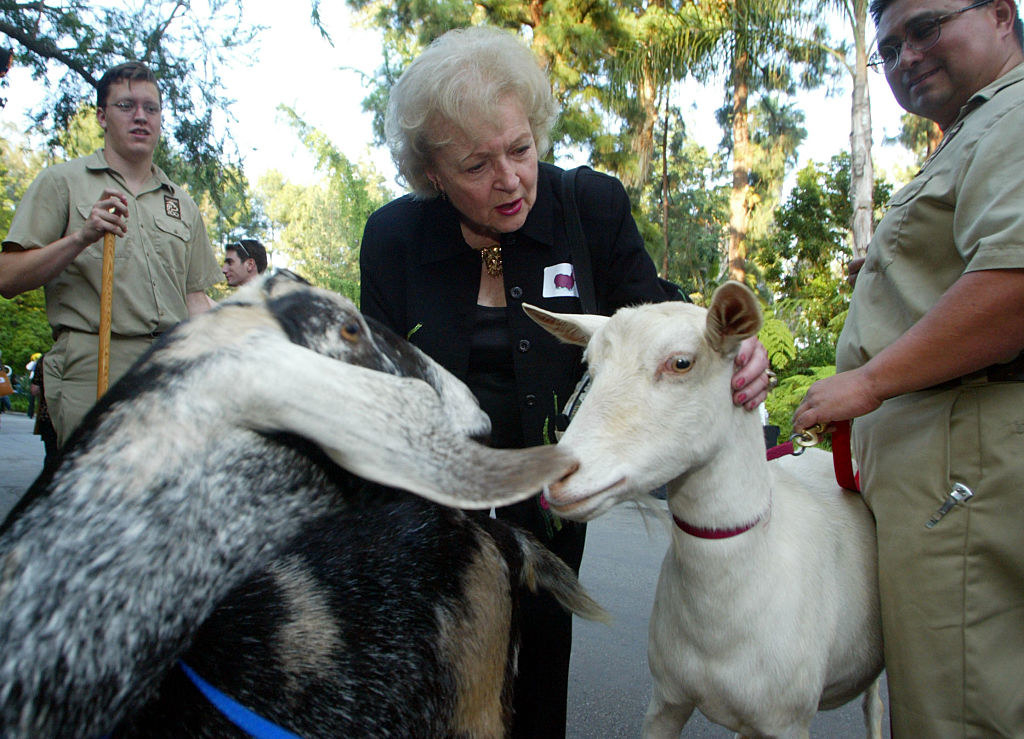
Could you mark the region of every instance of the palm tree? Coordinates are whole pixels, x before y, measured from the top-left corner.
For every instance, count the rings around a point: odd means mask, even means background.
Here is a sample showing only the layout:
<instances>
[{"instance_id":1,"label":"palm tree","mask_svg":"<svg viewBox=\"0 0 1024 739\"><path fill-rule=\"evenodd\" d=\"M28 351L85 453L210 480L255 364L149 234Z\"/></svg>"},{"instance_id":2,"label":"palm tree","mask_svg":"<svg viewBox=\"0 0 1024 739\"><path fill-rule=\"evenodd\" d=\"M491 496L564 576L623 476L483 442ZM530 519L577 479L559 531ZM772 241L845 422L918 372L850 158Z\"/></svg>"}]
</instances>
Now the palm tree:
<instances>
[{"instance_id":1,"label":"palm tree","mask_svg":"<svg viewBox=\"0 0 1024 739\"><path fill-rule=\"evenodd\" d=\"M814 39L823 32L813 24L801 0L717 0L710 2L688 1L664 16L664 22L630 50L619 53L627 75L638 80L646 64L655 69L667 70L669 80L680 79L683 73L693 74L698 80L709 81L725 73L729 95L726 117L733 157L728 256L730 278L744 280L746 271L746 237L753 203L750 197L750 174L754 165L755 151L750 141L749 110L751 93L771 90L794 91L797 85L808 88L818 85L824 66L823 53ZM793 74L794 64L802 68L799 76Z\"/></svg>"},{"instance_id":2,"label":"palm tree","mask_svg":"<svg viewBox=\"0 0 1024 739\"><path fill-rule=\"evenodd\" d=\"M852 236L851 248L854 257L864 257L873 232L873 189L874 179L872 153L872 131L867 66L868 0L830 0L830 4L843 14L853 35L854 49L852 62L845 44L825 48L849 73L853 82L850 145L851 167L850 193L852 210L850 229Z\"/></svg>"}]
</instances>

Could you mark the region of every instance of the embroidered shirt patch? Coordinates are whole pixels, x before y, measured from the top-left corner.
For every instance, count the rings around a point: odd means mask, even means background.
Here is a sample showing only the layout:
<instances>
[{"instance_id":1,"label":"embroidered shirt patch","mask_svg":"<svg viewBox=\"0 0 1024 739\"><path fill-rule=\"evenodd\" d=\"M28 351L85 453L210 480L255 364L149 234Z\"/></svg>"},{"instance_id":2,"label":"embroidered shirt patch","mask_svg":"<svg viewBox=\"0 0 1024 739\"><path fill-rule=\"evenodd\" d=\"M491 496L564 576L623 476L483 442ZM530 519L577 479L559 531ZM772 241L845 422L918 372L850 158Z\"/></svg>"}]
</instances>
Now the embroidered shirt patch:
<instances>
[{"instance_id":1,"label":"embroidered shirt patch","mask_svg":"<svg viewBox=\"0 0 1024 739\"><path fill-rule=\"evenodd\" d=\"M178 199L166 195L164 196L165 210L165 214L181 221L181 216L180 203Z\"/></svg>"},{"instance_id":2,"label":"embroidered shirt patch","mask_svg":"<svg viewBox=\"0 0 1024 739\"><path fill-rule=\"evenodd\" d=\"M579 297L572 263L560 263L545 268L542 296L546 298L551 297Z\"/></svg>"}]
</instances>

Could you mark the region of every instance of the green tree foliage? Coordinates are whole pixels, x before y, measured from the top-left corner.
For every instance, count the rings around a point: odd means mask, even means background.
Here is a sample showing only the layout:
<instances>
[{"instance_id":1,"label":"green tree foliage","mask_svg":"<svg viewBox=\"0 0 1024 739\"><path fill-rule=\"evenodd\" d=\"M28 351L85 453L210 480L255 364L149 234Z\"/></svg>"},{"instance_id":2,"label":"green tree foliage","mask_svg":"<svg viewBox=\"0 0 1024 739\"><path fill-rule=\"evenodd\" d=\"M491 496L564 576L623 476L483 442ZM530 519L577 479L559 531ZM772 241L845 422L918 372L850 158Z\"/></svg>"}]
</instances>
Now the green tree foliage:
<instances>
[{"instance_id":1,"label":"green tree foliage","mask_svg":"<svg viewBox=\"0 0 1024 739\"><path fill-rule=\"evenodd\" d=\"M3 128L3 136L0 136L0 236L5 236L9 230L15 210L28 186L45 164L45 157L30 148L26 139L16 132L10 124L5 124Z\"/></svg>"},{"instance_id":2,"label":"green tree foliage","mask_svg":"<svg viewBox=\"0 0 1024 739\"><path fill-rule=\"evenodd\" d=\"M788 427L789 417L809 385L816 379L834 371L835 347L848 310L851 290L846 281L846 265L852 256L848 237L852 208L850 197L850 156L845 152L833 157L826 166L811 162L798 172L796 183L786 200L775 212L773 232L758 245L757 258L767 290L775 297L771 307L772 316L786 324L794 335L796 352L788 364L773 364L783 379L779 388L771 394L768 406L774 424ZM889 195L889 186L876 182L873 202L885 202Z\"/></svg>"},{"instance_id":3,"label":"green tree foliage","mask_svg":"<svg viewBox=\"0 0 1024 739\"><path fill-rule=\"evenodd\" d=\"M807 137L807 131L803 128L804 114L782 96L777 94L766 94L759 97L748 113L747 131L748 139L748 161L746 206L747 212L746 234L753 247L765 236L771 227L774 214L779 202L786 174L797 162L798 148ZM732 131L734 127L731 121L734 112L730 106L718 110L718 118L724 131ZM728 133L723 142L727 149L732 145ZM748 247L748 254L757 251Z\"/></svg>"},{"instance_id":4,"label":"green tree foliage","mask_svg":"<svg viewBox=\"0 0 1024 739\"><path fill-rule=\"evenodd\" d=\"M211 243L215 245L223 245L241 238L251 238L264 239L269 227L269 222L251 185L241 169L232 166L228 168L241 184L239 188L231 188L221 192L218 204L210 192L203 192L198 201ZM183 183L191 190L186 179Z\"/></svg>"},{"instance_id":5,"label":"green tree foliage","mask_svg":"<svg viewBox=\"0 0 1024 739\"><path fill-rule=\"evenodd\" d=\"M917 157L918 163L922 163L935 150L942 139L942 132L936 123L928 119L909 113L904 113L901 117L901 129L898 135L887 139L887 143L900 143Z\"/></svg>"},{"instance_id":6,"label":"green tree foliage","mask_svg":"<svg viewBox=\"0 0 1024 739\"><path fill-rule=\"evenodd\" d=\"M50 92L33 113L37 131L48 134L52 148L62 146L61 137L85 105L95 105L95 87L104 70L126 60L139 60L151 67L160 81L164 107L165 150L156 157L160 165L180 159L191 171L194 197L208 191L217 202L226 182L240 186L236 170L225 167L238 155L227 139L215 131L214 114L229 109L230 100L225 96L218 71L243 51L259 30L242 22L242 0L157 0L99 4L85 0L37 0L33 2L0 1L0 31L14 50L14 64L29 67L34 78L45 82ZM19 90L9 89L10 97L17 98ZM167 173L179 173L171 165Z\"/></svg>"},{"instance_id":7,"label":"green tree foliage","mask_svg":"<svg viewBox=\"0 0 1024 739\"><path fill-rule=\"evenodd\" d=\"M649 188L633 200L642 206L642 211L635 213L650 253L662 276L680 285L686 293L699 303L709 296L720 281L723 269L724 255L722 247L728 219L728 190L725 184L726 163L720 154L710 152L687 136L679 111L674 110L664 119L662 136L658 137L654 155L663 162L664 186L660 188ZM664 216L659 219L644 217L645 212L653 215L661 212Z\"/></svg>"},{"instance_id":8,"label":"green tree foliage","mask_svg":"<svg viewBox=\"0 0 1024 739\"><path fill-rule=\"evenodd\" d=\"M547 67L555 95L561 105L563 113L554 138L570 143L591 143L596 132L607 123L609 87L606 72L611 50L627 39L619 8L609 0L581 4L572 0L499 0L493 3L476 4L468 0L400 0L390 3L378 3L371 0L347 0L350 7L365 14L383 32L385 61L370 86L371 92L364 102L364 109L374 111L376 136L383 141L383 118L388 90L411 60L433 39L451 29L485 22L518 33L525 31L534 51Z\"/></svg>"},{"instance_id":9,"label":"green tree foliage","mask_svg":"<svg viewBox=\"0 0 1024 739\"><path fill-rule=\"evenodd\" d=\"M45 313L45 300L42 287L22 294L11 300L0 298L0 349L3 353L3 363L11 366L16 376L20 377L25 374L25 367L33 353L47 351L52 345L51 331Z\"/></svg>"},{"instance_id":10,"label":"green tree foliage","mask_svg":"<svg viewBox=\"0 0 1024 739\"><path fill-rule=\"evenodd\" d=\"M41 287L10 300L0 298L0 348L3 352L3 362L11 366L17 376L22 375L31 353L47 351L52 343L49 326L45 314L45 300ZM28 186L47 161L43 155L30 149L26 139L6 125L3 135L0 139L0 237L5 236L9 230L15 210Z\"/></svg>"},{"instance_id":11,"label":"green tree foliage","mask_svg":"<svg viewBox=\"0 0 1024 739\"><path fill-rule=\"evenodd\" d=\"M766 316L758 337L767 350L769 361L772 367L778 372L787 370L797 357L797 350L795 338L785 322L773 316Z\"/></svg>"},{"instance_id":12,"label":"green tree foliage","mask_svg":"<svg viewBox=\"0 0 1024 739\"><path fill-rule=\"evenodd\" d=\"M383 176L370 167L357 166L345 157L322 132L304 122L290 108L282 107L306 147L316 158L318 171L326 175L323 182L308 186L297 185L286 181L280 172L270 171L261 179L257 187L276 251L290 267L314 284L336 291L358 301L359 249L363 228L369 215L394 197L385 186Z\"/></svg>"},{"instance_id":13,"label":"green tree foliage","mask_svg":"<svg viewBox=\"0 0 1024 739\"><path fill-rule=\"evenodd\" d=\"M793 412L803 399L812 384L818 380L836 374L834 365L809 367L806 372L789 376L780 380L778 387L769 394L765 402L765 406L769 414L770 423L780 428L779 439L787 439L792 433L792 416Z\"/></svg>"}]
</instances>

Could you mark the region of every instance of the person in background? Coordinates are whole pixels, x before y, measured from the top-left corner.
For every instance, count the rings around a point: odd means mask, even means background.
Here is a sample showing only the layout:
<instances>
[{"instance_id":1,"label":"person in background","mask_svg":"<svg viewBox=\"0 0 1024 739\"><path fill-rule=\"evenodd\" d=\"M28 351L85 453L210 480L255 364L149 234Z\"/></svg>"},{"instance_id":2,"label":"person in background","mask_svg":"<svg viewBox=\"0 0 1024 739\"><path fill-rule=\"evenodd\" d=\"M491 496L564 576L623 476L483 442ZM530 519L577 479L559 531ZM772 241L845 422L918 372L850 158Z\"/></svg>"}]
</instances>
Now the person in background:
<instances>
[{"instance_id":1,"label":"person in background","mask_svg":"<svg viewBox=\"0 0 1024 739\"><path fill-rule=\"evenodd\" d=\"M510 33L484 27L454 30L439 38L411 64L391 91L385 126L388 143L399 172L413 191L369 216L361 246L361 310L407 338L469 385L492 420L492 445L515 448L554 442L555 420L583 372L580 349L560 343L523 314L524 301L559 312L582 313L567 236L565 207L560 194L561 169L538 161L550 146L549 133L557 112L549 82L530 50ZM619 180L587 169L578 173L575 196L593 271L593 285L599 311L608 314L623 306L668 299L631 214L629 198ZM519 619L522 641L514 690L513 737L564 737L572 619L549 596L525 596ZM495 511L497 517L527 529L578 572L584 546L585 525L554 518L538 498ZM766 352L755 339L742 345L733 382L735 401L752 410L764 398L768 384Z\"/></svg>"},{"instance_id":2,"label":"person in background","mask_svg":"<svg viewBox=\"0 0 1024 739\"><path fill-rule=\"evenodd\" d=\"M12 407L10 399L10 395L14 393L14 377L12 368L8 365L0 364L0 394L0 416L5 412L10 412ZM2 360L2 352L0 352L0 360Z\"/></svg>"},{"instance_id":3,"label":"person in background","mask_svg":"<svg viewBox=\"0 0 1024 739\"><path fill-rule=\"evenodd\" d=\"M128 62L108 69L97 85L97 119L104 133L104 147L91 155L44 169L30 186L17 209L0 254L0 294L7 298L44 285L47 315L56 342L47 353L45 391L52 420L62 446L96 400L98 339L104 234L116 235L109 376L112 385L159 335L187 317L206 311L213 303L204 292L222 278L197 205L184 189L172 182L152 161L161 133L161 95L152 71L139 62Z\"/></svg>"},{"instance_id":4,"label":"person in background","mask_svg":"<svg viewBox=\"0 0 1024 739\"><path fill-rule=\"evenodd\" d=\"M34 365L32 371L30 389L31 397L37 400L37 409L33 430L33 434L40 436L44 444L44 471L54 468L59 460L59 451L56 432L51 421L44 393L44 367L43 363L45 355L40 355L34 360Z\"/></svg>"},{"instance_id":5,"label":"person in background","mask_svg":"<svg viewBox=\"0 0 1024 739\"><path fill-rule=\"evenodd\" d=\"M26 365L26 370L30 378L33 377L33 374L38 361L42 355L39 351L30 355L30 360ZM35 393L29 393L28 406L26 414L27 418L31 419L34 415L36 403L36 397Z\"/></svg>"},{"instance_id":6,"label":"person in background","mask_svg":"<svg viewBox=\"0 0 1024 739\"><path fill-rule=\"evenodd\" d=\"M938 123L945 137L912 181L892 197L857 275L850 310L837 347L837 374L814 384L793 416L795 429L853 418L852 441L864 495L876 518L884 644L893 737L1024 737L1024 416L1024 208L1024 147L1024 33L1014 0L873 0L870 7L878 37L875 60L902 108Z\"/></svg>"},{"instance_id":7,"label":"person in background","mask_svg":"<svg viewBox=\"0 0 1024 739\"><path fill-rule=\"evenodd\" d=\"M241 239L238 243L226 245L222 272L230 287L238 287L247 283L265 271L267 267L268 261L266 249L259 240L249 239Z\"/></svg>"}]
</instances>

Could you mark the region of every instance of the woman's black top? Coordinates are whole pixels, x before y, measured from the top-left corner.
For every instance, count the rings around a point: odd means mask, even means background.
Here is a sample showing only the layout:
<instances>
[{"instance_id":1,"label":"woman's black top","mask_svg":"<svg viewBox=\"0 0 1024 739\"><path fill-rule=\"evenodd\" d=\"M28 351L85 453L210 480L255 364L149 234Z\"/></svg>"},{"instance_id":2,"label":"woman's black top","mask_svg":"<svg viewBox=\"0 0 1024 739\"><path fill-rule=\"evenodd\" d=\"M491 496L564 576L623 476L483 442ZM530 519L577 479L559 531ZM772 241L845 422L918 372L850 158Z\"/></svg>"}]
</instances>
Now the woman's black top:
<instances>
[{"instance_id":1,"label":"woman's black top","mask_svg":"<svg viewBox=\"0 0 1024 739\"><path fill-rule=\"evenodd\" d=\"M519 408L516 399L516 380L512 362L513 352L512 334L507 321L507 308L478 305L470 340L470 355L466 383L492 421L490 445L496 448L522 448L524 444Z\"/></svg>"},{"instance_id":2,"label":"woman's black top","mask_svg":"<svg viewBox=\"0 0 1024 739\"><path fill-rule=\"evenodd\" d=\"M481 256L464 242L457 212L446 200L418 200L407 194L370 215L361 246L361 310L407 338L463 381L469 380L474 345L487 338L476 336L481 314L478 304ZM560 193L561 168L541 162L539 169L537 199L522 228L503 237L502 248L506 302L506 325L512 348L503 381L509 392L508 400L494 406L503 418L491 417L496 427L517 421L522 433L516 444L530 446L554 441L554 419L582 374L581 349L560 342L531 320L520 307L525 302L556 312L582 313L575 289ZM629 198L619 180L584 168L577 177L576 197L586 243L591 255L598 311L607 315L624 306L668 299L630 212ZM493 391L497 374L487 381Z\"/></svg>"}]
</instances>

